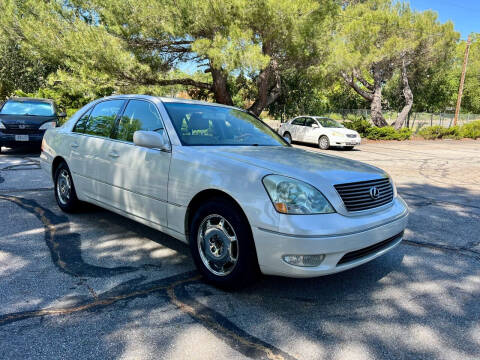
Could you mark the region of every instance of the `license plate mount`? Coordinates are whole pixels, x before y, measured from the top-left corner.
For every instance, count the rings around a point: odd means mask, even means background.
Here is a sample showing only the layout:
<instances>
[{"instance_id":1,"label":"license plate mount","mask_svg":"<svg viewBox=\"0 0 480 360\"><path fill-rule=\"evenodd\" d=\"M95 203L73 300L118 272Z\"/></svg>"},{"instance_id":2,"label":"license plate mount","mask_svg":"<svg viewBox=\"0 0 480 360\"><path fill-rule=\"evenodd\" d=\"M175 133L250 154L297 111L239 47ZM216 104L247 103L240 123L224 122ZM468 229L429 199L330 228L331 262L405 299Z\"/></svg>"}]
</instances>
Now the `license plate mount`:
<instances>
[{"instance_id":1,"label":"license plate mount","mask_svg":"<svg viewBox=\"0 0 480 360\"><path fill-rule=\"evenodd\" d=\"M29 141L29 135L15 135L15 141L20 141L22 142Z\"/></svg>"}]
</instances>

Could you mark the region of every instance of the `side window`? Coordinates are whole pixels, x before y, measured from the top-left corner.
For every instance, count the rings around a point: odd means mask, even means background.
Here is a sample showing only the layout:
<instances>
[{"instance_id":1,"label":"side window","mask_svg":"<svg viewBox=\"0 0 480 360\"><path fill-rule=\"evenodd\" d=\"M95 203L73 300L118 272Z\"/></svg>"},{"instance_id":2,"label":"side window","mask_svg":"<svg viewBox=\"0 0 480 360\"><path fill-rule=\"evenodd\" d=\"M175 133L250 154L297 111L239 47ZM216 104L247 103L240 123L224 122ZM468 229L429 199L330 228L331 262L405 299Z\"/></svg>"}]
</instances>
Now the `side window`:
<instances>
[{"instance_id":1,"label":"side window","mask_svg":"<svg viewBox=\"0 0 480 360\"><path fill-rule=\"evenodd\" d=\"M318 125L316 121L317 120L315 120L311 118L307 118L305 122L305 126L310 127L312 127L313 124L317 124Z\"/></svg>"},{"instance_id":2,"label":"side window","mask_svg":"<svg viewBox=\"0 0 480 360\"><path fill-rule=\"evenodd\" d=\"M82 115L75 125L73 129L73 132L81 133L85 133L86 125L89 117L92 111L92 109L91 109L86 112L86 113Z\"/></svg>"},{"instance_id":3,"label":"side window","mask_svg":"<svg viewBox=\"0 0 480 360\"><path fill-rule=\"evenodd\" d=\"M291 124L294 125L298 125L303 126L304 124L305 119L303 118L298 118L294 120L293 120Z\"/></svg>"},{"instance_id":4,"label":"side window","mask_svg":"<svg viewBox=\"0 0 480 360\"><path fill-rule=\"evenodd\" d=\"M87 122L85 133L87 134L105 137L109 137L114 126L116 118L122 107L124 103L124 100L110 100L99 103L95 106Z\"/></svg>"},{"instance_id":5,"label":"side window","mask_svg":"<svg viewBox=\"0 0 480 360\"><path fill-rule=\"evenodd\" d=\"M119 122L115 139L131 142L133 142L133 133L138 130L153 131L158 131L163 129L163 124L155 105L149 102L140 100L130 100Z\"/></svg>"}]
</instances>

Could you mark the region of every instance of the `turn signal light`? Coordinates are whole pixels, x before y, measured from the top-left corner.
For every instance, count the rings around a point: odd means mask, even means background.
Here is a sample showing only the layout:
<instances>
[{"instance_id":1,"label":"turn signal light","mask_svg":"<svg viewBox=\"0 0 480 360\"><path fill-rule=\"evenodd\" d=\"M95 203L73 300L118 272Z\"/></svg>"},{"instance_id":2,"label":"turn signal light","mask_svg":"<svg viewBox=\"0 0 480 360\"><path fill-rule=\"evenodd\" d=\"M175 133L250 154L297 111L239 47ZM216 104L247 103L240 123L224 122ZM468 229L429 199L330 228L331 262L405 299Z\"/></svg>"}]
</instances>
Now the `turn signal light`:
<instances>
[{"instance_id":1,"label":"turn signal light","mask_svg":"<svg viewBox=\"0 0 480 360\"><path fill-rule=\"evenodd\" d=\"M275 203L274 205L277 211L281 213L286 213L284 214L288 213L288 211L287 207L285 203Z\"/></svg>"}]
</instances>

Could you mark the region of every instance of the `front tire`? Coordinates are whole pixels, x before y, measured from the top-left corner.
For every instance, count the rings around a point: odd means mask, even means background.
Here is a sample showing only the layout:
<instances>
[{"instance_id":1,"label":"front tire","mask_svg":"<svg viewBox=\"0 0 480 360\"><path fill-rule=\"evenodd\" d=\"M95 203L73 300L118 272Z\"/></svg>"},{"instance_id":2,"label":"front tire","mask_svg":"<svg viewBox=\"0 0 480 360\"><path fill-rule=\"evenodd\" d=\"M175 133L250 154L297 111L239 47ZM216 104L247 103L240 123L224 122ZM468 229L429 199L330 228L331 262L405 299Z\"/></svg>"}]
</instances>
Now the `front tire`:
<instances>
[{"instance_id":1,"label":"front tire","mask_svg":"<svg viewBox=\"0 0 480 360\"><path fill-rule=\"evenodd\" d=\"M77 197L72 177L69 169L66 162L60 163L55 172L54 180L55 190L54 190L57 203L61 210L65 212L70 213L77 211L79 208L80 202Z\"/></svg>"},{"instance_id":2,"label":"front tire","mask_svg":"<svg viewBox=\"0 0 480 360\"><path fill-rule=\"evenodd\" d=\"M323 150L327 150L330 146L330 144L329 140L327 136L324 135L319 138L318 143L319 148Z\"/></svg>"},{"instance_id":3,"label":"front tire","mask_svg":"<svg viewBox=\"0 0 480 360\"><path fill-rule=\"evenodd\" d=\"M284 138L288 139L288 141L291 145L292 141L292 138L289 132L285 132L283 136Z\"/></svg>"},{"instance_id":4,"label":"front tire","mask_svg":"<svg viewBox=\"0 0 480 360\"><path fill-rule=\"evenodd\" d=\"M196 211L192 219L189 229L189 239L190 249L197 269L209 283L222 288L233 289L244 287L254 282L258 276L259 268L253 238L249 223L237 205L226 199L219 197L210 200L200 206Z\"/></svg>"}]
</instances>

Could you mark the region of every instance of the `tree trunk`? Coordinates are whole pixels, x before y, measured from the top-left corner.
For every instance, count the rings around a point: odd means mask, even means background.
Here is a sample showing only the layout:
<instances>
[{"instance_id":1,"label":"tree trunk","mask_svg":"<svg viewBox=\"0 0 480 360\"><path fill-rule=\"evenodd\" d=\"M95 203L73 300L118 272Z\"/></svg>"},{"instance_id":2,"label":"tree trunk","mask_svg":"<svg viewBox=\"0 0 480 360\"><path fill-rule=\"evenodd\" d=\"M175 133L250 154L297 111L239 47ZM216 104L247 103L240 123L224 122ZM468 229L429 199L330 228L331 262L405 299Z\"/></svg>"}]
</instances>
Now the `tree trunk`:
<instances>
[{"instance_id":1,"label":"tree trunk","mask_svg":"<svg viewBox=\"0 0 480 360\"><path fill-rule=\"evenodd\" d=\"M281 93L281 79L280 75L278 71L278 64L276 60L272 59L268 67L261 71L257 81L258 94L256 99L249 109L253 113L257 116L267 107L277 100Z\"/></svg>"},{"instance_id":2,"label":"tree trunk","mask_svg":"<svg viewBox=\"0 0 480 360\"><path fill-rule=\"evenodd\" d=\"M212 65L211 70L212 78L213 82L212 87L215 99L215 102L222 104L229 105L233 105L233 102L227 86L227 75L220 69L215 69Z\"/></svg>"},{"instance_id":3,"label":"tree trunk","mask_svg":"<svg viewBox=\"0 0 480 360\"><path fill-rule=\"evenodd\" d=\"M359 76L359 71L354 70L351 75L341 71L341 74L347 84L353 88L357 93L370 102L371 114L372 121L375 125L379 127L383 127L388 125L383 116L382 111L382 80L380 71L373 69L374 80L373 84L369 83L363 78L360 79L356 77ZM357 84L357 80L361 82L366 89L362 88Z\"/></svg>"},{"instance_id":4,"label":"tree trunk","mask_svg":"<svg viewBox=\"0 0 480 360\"><path fill-rule=\"evenodd\" d=\"M381 127L388 126L388 124L384 118L383 116L382 109L382 89L381 85L375 83L375 85L370 107L371 111L371 117L372 121L377 127Z\"/></svg>"},{"instance_id":5,"label":"tree trunk","mask_svg":"<svg viewBox=\"0 0 480 360\"><path fill-rule=\"evenodd\" d=\"M372 68L374 82L373 86L373 90L371 106L371 114L372 122L378 127L389 126L383 116L382 109L382 93L383 77L384 71L381 64L375 64Z\"/></svg>"},{"instance_id":6,"label":"tree trunk","mask_svg":"<svg viewBox=\"0 0 480 360\"><path fill-rule=\"evenodd\" d=\"M410 87L407 75L407 71L405 62L403 59L402 64L402 71L401 75L403 87L403 93L405 100L405 105L402 110L399 114L394 124L395 129L398 130L402 128L404 124L413 105L413 94Z\"/></svg>"}]
</instances>

